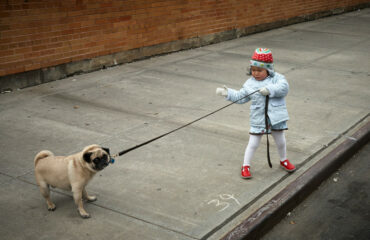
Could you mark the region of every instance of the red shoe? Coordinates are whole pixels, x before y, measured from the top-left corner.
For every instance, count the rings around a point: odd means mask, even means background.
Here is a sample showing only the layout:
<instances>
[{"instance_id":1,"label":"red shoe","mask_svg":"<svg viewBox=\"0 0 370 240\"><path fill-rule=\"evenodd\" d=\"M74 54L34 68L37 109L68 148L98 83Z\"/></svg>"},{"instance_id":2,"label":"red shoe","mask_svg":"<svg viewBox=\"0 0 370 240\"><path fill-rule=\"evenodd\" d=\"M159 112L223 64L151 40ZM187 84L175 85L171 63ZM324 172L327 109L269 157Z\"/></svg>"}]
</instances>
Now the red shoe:
<instances>
[{"instance_id":1,"label":"red shoe","mask_svg":"<svg viewBox=\"0 0 370 240\"><path fill-rule=\"evenodd\" d=\"M295 171L295 169L296 169L294 165L290 163L288 159L287 159L283 161L280 161L280 164L286 171L291 172Z\"/></svg>"},{"instance_id":2,"label":"red shoe","mask_svg":"<svg viewBox=\"0 0 370 240\"><path fill-rule=\"evenodd\" d=\"M250 166L246 165L247 166L242 166L241 173L241 177L243 178L248 179L252 177L250 171Z\"/></svg>"}]
</instances>

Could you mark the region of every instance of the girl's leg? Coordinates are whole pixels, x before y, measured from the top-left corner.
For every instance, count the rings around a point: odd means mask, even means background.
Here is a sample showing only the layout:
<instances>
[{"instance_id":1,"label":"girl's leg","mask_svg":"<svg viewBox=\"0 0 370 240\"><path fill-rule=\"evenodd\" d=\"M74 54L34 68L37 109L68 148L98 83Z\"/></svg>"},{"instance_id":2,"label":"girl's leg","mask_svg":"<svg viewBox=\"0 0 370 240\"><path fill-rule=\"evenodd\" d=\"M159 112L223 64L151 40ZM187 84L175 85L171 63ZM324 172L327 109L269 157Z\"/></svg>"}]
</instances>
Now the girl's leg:
<instances>
[{"instance_id":1,"label":"girl's leg","mask_svg":"<svg viewBox=\"0 0 370 240\"><path fill-rule=\"evenodd\" d=\"M285 135L283 131L272 131L272 136L273 136L278 149L278 151L280 158L280 164L283 168L289 172L293 172L296 169L294 165L290 163L291 162L287 159L286 148L286 142Z\"/></svg>"},{"instance_id":2,"label":"girl's leg","mask_svg":"<svg viewBox=\"0 0 370 240\"><path fill-rule=\"evenodd\" d=\"M250 135L249 141L245 151L243 166L250 166L251 158L252 160L253 156L259 145L262 137L262 135Z\"/></svg>"},{"instance_id":3,"label":"girl's leg","mask_svg":"<svg viewBox=\"0 0 370 240\"><path fill-rule=\"evenodd\" d=\"M286 141L284 131L272 131L271 133L277 146L278 152L280 157L280 161L283 161L287 159L286 148Z\"/></svg>"}]
</instances>

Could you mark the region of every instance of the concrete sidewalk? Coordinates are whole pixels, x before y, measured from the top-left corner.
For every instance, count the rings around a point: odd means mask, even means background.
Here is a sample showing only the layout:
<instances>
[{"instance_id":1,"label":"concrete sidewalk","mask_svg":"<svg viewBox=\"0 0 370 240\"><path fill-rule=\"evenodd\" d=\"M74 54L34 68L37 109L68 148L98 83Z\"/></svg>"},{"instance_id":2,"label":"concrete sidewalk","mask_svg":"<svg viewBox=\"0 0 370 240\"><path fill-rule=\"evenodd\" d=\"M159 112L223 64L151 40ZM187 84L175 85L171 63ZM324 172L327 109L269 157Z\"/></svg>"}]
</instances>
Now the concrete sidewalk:
<instances>
[{"instance_id":1,"label":"concrete sidewalk","mask_svg":"<svg viewBox=\"0 0 370 240\"><path fill-rule=\"evenodd\" d=\"M0 236L5 239L220 239L259 209L275 195L298 178L355 132L369 123L370 101L370 8L359 11L294 25L205 47L154 58L45 84L0 95ZM279 167L279 161L273 140L271 149L273 168L267 166L265 139L258 150L252 163L252 180L240 179L240 169L249 135L249 104L231 106L203 120L116 159L116 163L98 174L88 185L87 191L98 196L98 201L84 205L93 218L85 220L79 217L70 193L54 190L51 196L58 208L55 212L49 212L35 182L33 170L33 159L38 150L49 149L57 155L76 153L88 144L97 143L110 148L114 154L181 126L229 103L215 94L215 88L224 85L237 89L246 81L246 67L253 52L256 47L267 47L272 49L277 72L284 74L290 84L290 91L286 100L290 116L289 129L286 133L288 158L299 167L295 173L289 175Z\"/></svg>"}]
</instances>

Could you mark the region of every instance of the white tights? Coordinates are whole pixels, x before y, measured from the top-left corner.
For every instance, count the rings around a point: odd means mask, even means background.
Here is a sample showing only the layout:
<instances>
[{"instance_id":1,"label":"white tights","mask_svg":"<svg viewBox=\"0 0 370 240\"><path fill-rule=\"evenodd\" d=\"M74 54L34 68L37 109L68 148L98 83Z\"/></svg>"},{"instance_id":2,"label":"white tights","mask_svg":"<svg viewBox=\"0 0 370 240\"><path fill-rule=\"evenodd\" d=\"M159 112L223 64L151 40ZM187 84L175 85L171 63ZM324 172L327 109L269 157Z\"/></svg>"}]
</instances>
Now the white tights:
<instances>
[{"instance_id":1,"label":"white tights","mask_svg":"<svg viewBox=\"0 0 370 240\"><path fill-rule=\"evenodd\" d=\"M249 141L245 151L243 166L250 165L251 160L261 141L262 135L250 135ZM271 134L272 135L277 146L278 152L280 157L280 161L283 161L287 159L286 154L286 141L284 131L272 131Z\"/></svg>"}]
</instances>

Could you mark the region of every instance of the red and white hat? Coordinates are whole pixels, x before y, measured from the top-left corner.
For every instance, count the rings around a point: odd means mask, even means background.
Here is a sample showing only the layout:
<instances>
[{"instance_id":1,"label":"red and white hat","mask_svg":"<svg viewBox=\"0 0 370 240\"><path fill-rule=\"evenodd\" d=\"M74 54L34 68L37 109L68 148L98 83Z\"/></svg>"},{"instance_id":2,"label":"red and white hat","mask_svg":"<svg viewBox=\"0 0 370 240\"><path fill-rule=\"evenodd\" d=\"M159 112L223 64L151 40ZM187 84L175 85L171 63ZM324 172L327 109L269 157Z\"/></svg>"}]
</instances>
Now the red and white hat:
<instances>
[{"instance_id":1,"label":"red and white hat","mask_svg":"<svg viewBox=\"0 0 370 240\"><path fill-rule=\"evenodd\" d=\"M250 61L250 66L254 66L264 68L268 70L270 74L273 73L274 73L274 69L272 53L270 49L266 48L257 48L254 53L251 60Z\"/></svg>"}]
</instances>

